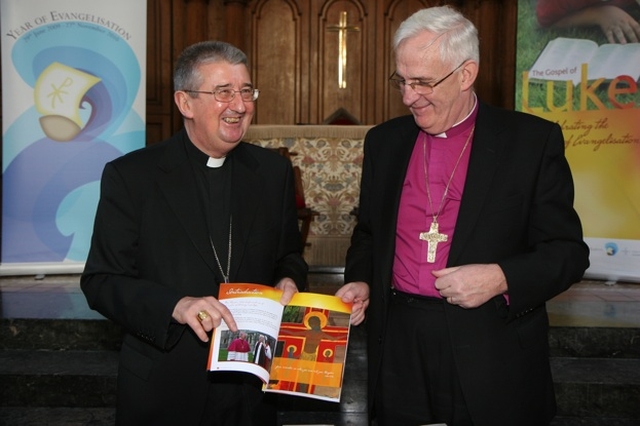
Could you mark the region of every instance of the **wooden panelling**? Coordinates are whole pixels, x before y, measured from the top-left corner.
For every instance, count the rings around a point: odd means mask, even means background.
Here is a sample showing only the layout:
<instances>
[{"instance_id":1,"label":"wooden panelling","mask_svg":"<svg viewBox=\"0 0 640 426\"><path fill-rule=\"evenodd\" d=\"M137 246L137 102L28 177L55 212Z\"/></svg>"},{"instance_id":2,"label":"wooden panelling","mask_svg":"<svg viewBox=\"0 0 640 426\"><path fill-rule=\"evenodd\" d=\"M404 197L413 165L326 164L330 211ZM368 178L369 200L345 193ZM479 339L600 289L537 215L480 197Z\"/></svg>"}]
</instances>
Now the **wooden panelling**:
<instances>
[{"instance_id":1,"label":"wooden panelling","mask_svg":"<svg viewBox=\"0 0 640 426\"><path fill-rule=\"evenodd\" d=\"M147 145L160 141L172 133L173 127L172 122L177 119L177 111L174 107L173 98L172 69L173 56L171 49L167 49L172 45L171 39L172 17L172 5L170 1L162 0L148 2L147 9L147 52L146 95L146 111L147 117L146 140Z\"/></svg>"},{"instance_id":2,"label":"wooden panelling","mask_svg":"<svg viewBox=\"0 0 640 426\"><path fill-rule=\"evenodd\" d=\"M159 142L166 139L167 135L171 135L173 133L173 129L171 125L171 118L163 114L151 114L147 113L146 132L146 144L148 145Z\"/></svg>"},{"instance_id":3,"label":"wooden panelling","mask_svg":"<svg viewBox=\"0 0 640 426\"><path fill-rule=\"evenodd\" d=\"M321 123L339 108L343 108L360 122L365 121L365 112L368 100L365 94L368 90L366 75L369 68L368 53L365 43L367 31L372 22L360 2L345 0L325 3L325 7L318 11L317 18L318 38L309 46L317 51L319 59L317 85L312 97L317 99L318 103L312 118L315 123ZM343 46L340 45L341 35Z\"/></svg>"},{"instance_id":4,"label":"wooden panelling","mask_svg":"<svg viewBox=\"0 0 640 426\"><path fill-rule=\"evenodd\" d=\"M294 124L306 121L301 118L301 93L304 75L302 71L302 49L303 31L308 34L300 20L300 11L295 3L285 0L270 0L257 3L252 13L252 25L254 37L252 55L253 80L255 85L260 91L260 96L256 106L254 123Z\"/></svg>"},{"instance_id":5,"label":"wooden panelling","mask_svg":"<svg viewBox=\"0 0 640 426\"><path fill-rule=\"evenodd\" d=\"M516 36L517 2L513 1L498 0L486 1L466 1L461 9L465 14L477 26L480 39L480 70L476 84L476 89L479 97L490 104L511 108L514 104L515 76L515 54Z\"/></svg>"},{"instance_id":6,"label":"wooden panelling","mask_svg":"<svg viewBox=\"0 0 640 426\"><path fill-rule=\"evenodd\" d=\"M265 96L259 100L255 124L320 124L339 108L343 108L363 124L374 124L408 112L397 92L389 87L388 78L395 68L391 47L393 35L402 21L420 8L449 4L462 10L478 27L481 44L481 68L476 87L481 98L493 105L513 107L517 2L505 0L434 1L430 0L254 0L249 2L253 17L253 48L249 54L259 63L253 74ZM339 33L331 30L338 25L343 12L347 14L347 25L351 30L346 37L347 50L345 71L347 88L340 88L338 84Z\"/></svg>"}]
</instances>

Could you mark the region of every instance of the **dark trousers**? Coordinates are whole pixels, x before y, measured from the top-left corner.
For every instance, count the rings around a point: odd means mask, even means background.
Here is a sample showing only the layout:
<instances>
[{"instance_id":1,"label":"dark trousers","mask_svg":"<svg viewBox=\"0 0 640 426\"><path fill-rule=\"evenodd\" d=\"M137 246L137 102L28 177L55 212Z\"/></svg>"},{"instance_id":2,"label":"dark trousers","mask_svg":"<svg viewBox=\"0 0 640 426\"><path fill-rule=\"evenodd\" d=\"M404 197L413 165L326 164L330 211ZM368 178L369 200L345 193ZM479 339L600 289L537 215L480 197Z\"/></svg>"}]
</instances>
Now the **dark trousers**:
<instances>
[{"instance_id":1,"label":"dark trousers","mask_svg":"<svg viewBox=\"0 0 640 426\"><path fill-rule=\"evenodd\" d=\"M210 375L211 381L208 397L207 405L200 423L201 426L275 426L277 422L277 411L274 398L270 395L264 395L261 389L261 381L254 376L248 374L236 373L217 372Z\"/></svg>"},{"instance_id":2,"label":"dark trousers","mask_svg":"<svg viewBox=\"0 0 640 426\"><path fill-rule=\"evenodd\" d=\"M406 426L445 423L449 426L473 426L461 389L455 364L443 305L445 301L435 298L418 297L394 291L390 305L389 315L382 358L382 366L375 399L375 416L378 426L402 425Z\"/></svg>"}]
</instances>

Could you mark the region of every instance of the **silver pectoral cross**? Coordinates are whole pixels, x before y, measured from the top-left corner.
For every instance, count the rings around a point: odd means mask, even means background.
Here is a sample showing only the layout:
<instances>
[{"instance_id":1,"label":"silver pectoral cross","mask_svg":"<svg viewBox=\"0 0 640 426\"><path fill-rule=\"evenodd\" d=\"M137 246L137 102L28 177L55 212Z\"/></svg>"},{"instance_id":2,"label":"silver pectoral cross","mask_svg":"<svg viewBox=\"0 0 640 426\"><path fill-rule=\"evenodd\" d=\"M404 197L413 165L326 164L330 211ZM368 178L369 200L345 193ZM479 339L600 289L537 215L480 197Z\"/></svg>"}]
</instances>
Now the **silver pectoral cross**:
<instances>
[{"instance_id":1,"label":"silver pectoral cross","mask_svg":"<svg viewBox=\"0 0 640 426\"><path fill-rule=\"evenodd\" d=\"M427 262L431 263L435 263L437 244L440 242L446 242L448 238L448 235L439 233L439 226L438 222L434 220L431 224L429 232L424 232L420 233L419 238L422 240L427 241L428 244L427 249Z\"/></svg>"}]
</instances>

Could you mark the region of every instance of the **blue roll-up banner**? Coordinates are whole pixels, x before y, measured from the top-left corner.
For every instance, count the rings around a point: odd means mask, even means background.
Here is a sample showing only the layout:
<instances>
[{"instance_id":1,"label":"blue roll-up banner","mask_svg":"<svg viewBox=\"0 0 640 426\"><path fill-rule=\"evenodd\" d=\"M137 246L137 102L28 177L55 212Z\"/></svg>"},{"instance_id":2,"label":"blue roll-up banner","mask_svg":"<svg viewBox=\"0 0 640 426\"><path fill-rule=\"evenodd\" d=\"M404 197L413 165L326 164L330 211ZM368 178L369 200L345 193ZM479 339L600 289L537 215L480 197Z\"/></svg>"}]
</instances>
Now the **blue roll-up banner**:
<instances>
[{"instance_id":1,"label":"blue roll-up banner","mask_svg":"<svg viewBox=\"0 0 640 426\"><path fill-rule=\"evenodd\" d=\"M146 7L146 0L112 0L108 2L95 0L2 0L0 8L2 43L2 237L0 275L13 275L81 272L87 256L99 194L99 180L105 163L145 144Z\"/></svg>"}]
</instances>

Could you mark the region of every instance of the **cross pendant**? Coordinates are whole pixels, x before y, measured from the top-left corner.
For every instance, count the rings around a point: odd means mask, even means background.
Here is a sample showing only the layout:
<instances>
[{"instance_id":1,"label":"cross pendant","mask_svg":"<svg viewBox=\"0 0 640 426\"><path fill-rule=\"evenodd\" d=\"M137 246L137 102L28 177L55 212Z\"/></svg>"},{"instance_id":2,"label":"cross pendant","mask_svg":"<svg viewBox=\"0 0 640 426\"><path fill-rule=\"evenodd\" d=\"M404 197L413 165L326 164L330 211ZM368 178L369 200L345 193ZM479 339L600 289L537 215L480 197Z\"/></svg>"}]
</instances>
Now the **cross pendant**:
<instances>
[{"instance_id":1,"label":"cross pendant","mask_svg":"<svg viewBox=\"0 0 640 426\"><path fill-rule=\"evenodd\" d=\"M439 233L439 226L438 222L434 220L431 224L429 232L422 232L419 236L420 240L427 241L428 245L427 248L427 263L435 263L437 244L440 242L444 242L448 240L448 235Z\"/></svg>"}]
</instances>

